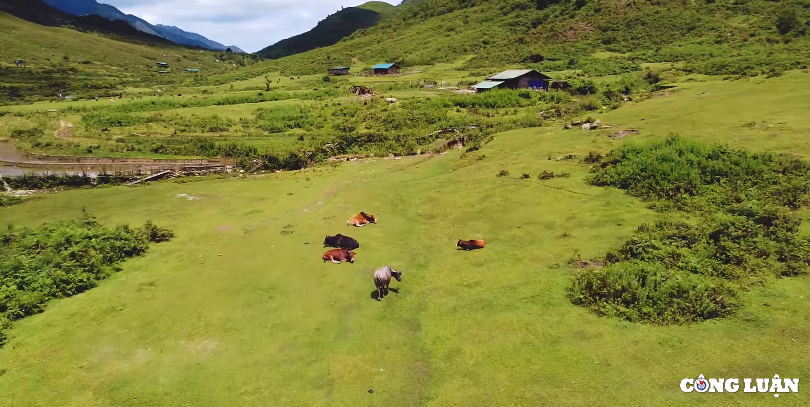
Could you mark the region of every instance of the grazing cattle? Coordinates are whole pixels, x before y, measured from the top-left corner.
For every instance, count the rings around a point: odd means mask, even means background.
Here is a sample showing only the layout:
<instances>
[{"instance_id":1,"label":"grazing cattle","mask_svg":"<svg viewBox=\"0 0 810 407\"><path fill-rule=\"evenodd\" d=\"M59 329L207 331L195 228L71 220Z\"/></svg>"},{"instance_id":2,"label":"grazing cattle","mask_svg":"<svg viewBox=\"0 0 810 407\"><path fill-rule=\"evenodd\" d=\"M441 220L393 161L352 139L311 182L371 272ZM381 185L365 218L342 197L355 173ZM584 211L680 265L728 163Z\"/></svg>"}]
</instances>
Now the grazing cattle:
<instances>
[{"instance_id":1,"label":"grazing cattle","mask_svg":"<svg viewBox=\"0 0 810 407\"><path fill-rule=\"evenodd\" d=\"M472 240L466 241L460 238L456 246L468 251L468 250L481 249L485 247L485 240Z\"/></svg>"},{"instance_id":2,"label":"grazing cattle","mask_svg":"<svg viewBox=\"0 0 810 407\"><path fill-rule=\"evenodd\" d=\"M397 271L393 270L390 266L385 266L375 271L373 279L377 290L377 300L380 301L388 292L388 287L390 283L392 276L398 281L401 281L403 271Z\"/></svg>"},{"instance_id":3,"label":"grazing cattle","mask_svg":"<svg viewBox=\"0 0 810 407\"><path fill-rule=\"evenodd\" d=\"M350 250L354 250L360 247L358 242L354 239L350 237L338 234L334 236L329 236L327 235L324 241L324 247L333 247L345 249Z\"/></svg>"},{"instance_id":4,"label":"grazing cattle","mask_svg":"<svg viewBox=\"0 0 810 407\"><path fill-rule=\"evenodd\" d=\"M355 252L344 249L334 249L326 252L322 257L324 262L329 261L339 264L342 262L354 263Z\"/></svg>"},{"instance_id":5,"label":"grazing cattle","mask_svg":"<svg viewBox=\"0 0 810 407\"><path fill-rule=\"evenodd\" d=\"M347 225L350 226L361 227L371 223L377 223L377 217L374 215L369 215L364 212L360 212L360 213L352 218L348 222L347 220Z\"/></svg>"}]
</instances>

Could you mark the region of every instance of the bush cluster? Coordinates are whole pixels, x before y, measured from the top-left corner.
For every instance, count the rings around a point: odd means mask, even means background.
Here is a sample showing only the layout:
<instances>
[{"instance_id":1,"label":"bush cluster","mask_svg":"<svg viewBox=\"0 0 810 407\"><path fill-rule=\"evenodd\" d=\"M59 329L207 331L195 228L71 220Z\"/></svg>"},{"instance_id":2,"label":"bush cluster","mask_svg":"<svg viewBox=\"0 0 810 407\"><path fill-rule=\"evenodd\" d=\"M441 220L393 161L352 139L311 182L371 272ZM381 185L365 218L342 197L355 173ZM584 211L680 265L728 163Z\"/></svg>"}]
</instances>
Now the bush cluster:
<instances>
[{"instance_id":1,"label":"bush cluster","mask_svg":"<svg viewBox=\"0 0 810 407\"><path fill-rule=\"evenodd\" d=\"M6 338L4 331L9 327L11 321L42 312L51 299L69 297L93 288L112 273L120 270L119 264L129 258L143 254L147 251L149 242L167 241L173 237L173 232L158 227L149 222L137 230L125 225L110 228L99 225L91 215L86 214L81 220L45 224L37 228L10 229L4 233L0 233L0 346Z\"/></svg>"},{"instance_id":2,"label":"bush cluster","mask_svg":"<svg viewBox=\"0 0 810 407\"><path fill-rule=\"evenodd\" d=\"M120 174L99 174L95 179L86 174L47 174L43 175L35 174L24 174L24 175L9 177L3 177L10 187L14 189L34 190L49 189L62 187L71 188L76 188L93 185L101 185L105 184L114 185L119 185L132 180L133 176Z\"/></svg>"},{"instance_id":3,"label":"bush cluster","mask_svg":"<svg viewBox=\"0 0 810 407\"><path fill-rule=\"evenodd\" d=\"M10 206L21 203L22 199L19 197L11 195L7 195L3 193L0 193L0 207L9 206Z\"/></svg>"},{"instance_id":4,"label":"bush cluster","mask_svg":"<svg viewBox=\"0 0 810 407\"><path fill-rule=\"evenodd\" d=\"M694 322L731 315L740 305L740 292L769 277L785 277L805 274L810 262L810 239L799 234L800 218L795 211L807 204L810 196L810 165L796 158L783 155L750 153L717 145L710 146L672 136L663 141L645 144L629 143L607 155L594 169L589 181L593 185L618 187L663 209L680 209L692 219L663 219L651 225L644 225L620 246L605 255L605 269L581 271L570 288L569 297L573 303L588 307L601 314L620 317L633 321L663 324Z\"/></svg>"}]
</instances>

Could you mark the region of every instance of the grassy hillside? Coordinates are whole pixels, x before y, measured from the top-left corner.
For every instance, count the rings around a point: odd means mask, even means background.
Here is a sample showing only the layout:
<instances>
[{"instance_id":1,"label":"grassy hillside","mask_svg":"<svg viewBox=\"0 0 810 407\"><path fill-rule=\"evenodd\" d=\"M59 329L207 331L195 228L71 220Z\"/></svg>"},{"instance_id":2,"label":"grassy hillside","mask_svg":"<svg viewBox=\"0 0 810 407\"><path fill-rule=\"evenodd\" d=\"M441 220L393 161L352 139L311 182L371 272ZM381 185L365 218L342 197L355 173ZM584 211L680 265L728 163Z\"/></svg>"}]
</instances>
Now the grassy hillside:
<instances>
[{"instance_id":1,"label":"grassy hillside","mask_svg":"<svg viewBox=\"0 0 810 407\"><path fill-rule=\"evenodd\" d=\"M103 224L141 224L146 218L175 231L176 239L150 248L150 255L123 263L123 270L87 293L53 302L44 313L15 322L0 356L0 404L19 406L288 405L463 406L807 406L810 394L722 394L712 398L680 392L680 380L702 374L708 377L803 378L810 374L810 279L806 276L779 278L766 275L743 291L738 312L728 317L686 326L659 326L603 317L571 303L565 294L577 272L567 262L578 253L585 259L597 258L626 240L642 223L655 221L660 215L622 190L587 185L590 166L577 160L554 160L568 154L605 153L630 141L664 140L671 131L693 140L725 143L752 151L787 152L810 158L805 115L810 107L810 73L794 72L781 77L683 82L679 89L596 116L612 127L594 131L542 127L497 134L492 142L473 152L353 163L253 177L157 183L143 188L105 188L48 195L0 210L0 225L34 226L46 221L77 218L85 206ZM325 234L349 234L361 243L355 264L323 264L321 242ZM380 302L373 301L371 271L385 264L406 270L398 289ZM350 229L344 221L361 210L379 215L379 224ZM488 248L471 253L455 250L456 239L485 238ZM570 174L547 180L537 179L541 171ZM803 212L802 235L809 234L808 213ZM614 135L621 130L638 130L622 140Z\"/></svg>"},{"instance_id":2,"label":"grassy hillside","mask_svg":"<svg viewBox=\"0 0 810 407\"><path fill-rule=\"evenodd\" d=\"M0 3L0 12L5 12L21 19L41 25L67 27L80 31L101 33L116 39L124 41L143 44L176 45L170 41L146 32L141 31L123 21L110 19L100 15L89 15L75 16L59 10L40 0L5 0Z\"/></svg>"},{"instance_id":3,"label":"grassy hillside","mask_svg":"<svg viewBox=\"0 0 810 407\"><path fill-rule=\"evenodd\" d=\"M18 102L45 97L54 97L57 92L82 98L121 93L125 86L142 86L154 89L190 80L196 75L185 73L186 68L201 69L197 77L234 71L255 61L254 57L217 52L202 51L164 43L139 40L117 34L107 34L93 30L94 26L79 26L72 29L67 26L48 26L29 22L0 11L0 30L8 35L0 36L0 103ZM156 61L169 62L172 72L168 75L158 75ZM28 62L26 67L15 67L13 61L20 58ZM97 20L110 21L90 16L80 20ZM125 23L117 22L127 27Z\"/></svg>"},{"instance_id":4,"label":"grassy hillside","mask_svg":"<svg viewBox=\"0 0 810 407\"><path fill-rule=\"evenodd\" d=\"M319 22L314 28L307 32L278 42L258 52L261 55L268 58L275 59L308 51L317 48L329 46L334 44L358 30L368 28L396 15L401 9L382 1L371 1L359 6L345 8Z\"/></svg>"},{"instance_id":5,"label":"grassy hillside","mask_svg":"<svg viewBox=\"0 0 810 407\"><path fill-rule=\"evenodd\" d=\"M810 57L807 33L810 28L810 9L806 0L792 0L777 2L762 0L733 1L679 1L562 0L552 1L523 0L493 1L427 0L406 8L395 17L367 29L359 30L335 45L268 63L278 69L298 73L320 72L329 65L388 60L400 61L407 66L449 62L466 55L473 55L463 69L514 65L534 67L543 70L579 69L591 74L615 74L639 69L641 63L669 62L680 63L685 70L704 74L743 75L774 69L781 70L806 66Z\"/></svg>"}]
</instances>

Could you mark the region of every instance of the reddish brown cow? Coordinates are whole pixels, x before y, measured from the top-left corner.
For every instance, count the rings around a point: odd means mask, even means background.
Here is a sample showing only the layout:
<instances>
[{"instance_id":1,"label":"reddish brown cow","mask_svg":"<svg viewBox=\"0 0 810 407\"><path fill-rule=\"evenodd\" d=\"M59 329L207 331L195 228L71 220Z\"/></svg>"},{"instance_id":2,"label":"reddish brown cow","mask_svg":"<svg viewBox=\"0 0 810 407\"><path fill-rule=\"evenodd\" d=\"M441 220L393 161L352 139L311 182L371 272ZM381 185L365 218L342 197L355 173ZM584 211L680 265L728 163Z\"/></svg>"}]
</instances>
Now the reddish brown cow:
<instances>
[{"instance_id":1,"label":"reddish brown cow","mask_svg":"<svg viewBox=\"0 0 810 407\"><path fill-rule=\"evenodd\" d=\"M377 217L374 215L369 215L364 212L360 212L360 213L347 221L347 225L350 226L361 227L371 223L377 223Z\"/></svg>"},{"instance_id":2,"label":"reddish brown cow","mask_svg":"<svg viewBox=\"0 0 810 407\"><path fill-rule=\"evenodd\" d=\"M485 247L485 240L472 240L466 241L460 238L456 246L466 250L470 250L481 249Z\"/></svg>"},{"instance_id":3,"label":"reddish brown cow","mask_svg":"<svg viewBox=\"0 0 810 407\"><path fill-rule=\"evenodd\" d=\"M339 264L342 262L346 262L353 263L355 254L354 251L350 251L345 249L334 249L326 252L322 257L324 262L329 261Z\"/></svg>"}]
</instances>

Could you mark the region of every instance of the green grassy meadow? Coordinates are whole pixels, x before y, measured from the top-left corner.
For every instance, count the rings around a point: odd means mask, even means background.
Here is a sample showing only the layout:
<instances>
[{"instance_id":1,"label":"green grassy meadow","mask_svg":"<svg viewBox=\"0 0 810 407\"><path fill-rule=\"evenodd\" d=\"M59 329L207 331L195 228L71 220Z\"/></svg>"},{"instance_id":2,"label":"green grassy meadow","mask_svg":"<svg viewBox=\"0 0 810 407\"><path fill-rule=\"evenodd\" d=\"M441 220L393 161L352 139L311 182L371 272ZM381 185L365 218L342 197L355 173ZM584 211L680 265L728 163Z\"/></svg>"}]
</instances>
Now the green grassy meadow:
<instances>
[{"instance_id":1,"label":"green grassy meadow","mask_svg":"<svg viewBox=\"0 0 810 407\"><path fill-rule=\"evenodd\" d=\"M808 73L794 72L778 78L680 83L672 94L633 102L605 114L589 113L612 127L598 131L562 130L561 120L538 127L500 133L478 151L348 162L300 171L188 182L161 182L138 188L113 187L38 196L21 205L0 209L0 223L23 226L79 216L83 206L104 224L153 222L176 231L176 238L123 265L125 269L91 291L51 303L46 312L17 321L0 353L0 406L221 406L225 405L366 406L616 406L620 405L735 406L803 406L810 402L807 391L794 394L683 394L678 385L686 377L799 377L803 381L810 373L810 277L775 279L745 295L743 309L732 317L687 326L654 326L601 317L571 304L564 294L575 272L566 262L578 251L584 259L598 256L659 215L620 190L586 185L589 167L576 161L556 161L559 156L609 150L629 139L661 139L671 132L690 138L758 151L767 150L807 156ZM324 235L344 233L360 241L355 264L322 263ZM371 272L385 264L406 271L393 292L381 302L373 301ZM379 224L354 229L344 223L360 210L379 215ZM455 250L458 238L487 240L487 249L471 252ZM540 171L571 172L571 177L540 181L536 176ZM638 129L640 133L617 141L607 136L620 129Z\"/></svg>"},{"instance_id":2,"label":"green grassy meadow","mask_svg":"<svg viewBox=\"0 0 810 407\"><path fill-rule=\"evenodd\" d=\"M375 2L366 5L385 17L329 46L277 59L124 41L116 37L30 23L0 12L0 55L0 140L26 152L92 157L227 158L245 172L153 182L136 187L102 186L17 197L0 194L0 246L14 229L81 217L84 208L104 226L152 223L173 230L175 237L124 263L120 271L83 293L48 302L46 311L19 313L26 301L67 297L16 278L0 281L0 344L0 406L212 406L808 406L810 393L768 394L684 394L679 386L683 378L799 378L805 385L810 373L810 276L779 278L765 271L739 285L742 306L729 316L691 324L656 325L600 316L566 296L579 274L571 259L600 259L646 225L668 216L699 217L643 202L622 190L589 185L590 166L581 160L593 151L604 155L628 142L663 140L671 135L756 152L787 153L810 160L810 80L806 1L511 1L409 0L402 9ZM559 91L498 90L482 94L464 94L468 86L502 70L533 68L570 85ZM323 263L322 238L341 232L360 241L355 264ZM372 273L385 264L406 273L387 298L376 302ZM369 76L372 64L397 61L404 67L400 76ZM361 211L378 215L378 224L350 229L345 221ZM486 249L466 253L455 248L458 239L486 239ZM808 178L793 177L797 182L773 195L796 197ZM0 259L0 273L20 271L20 257ZM351 66L349 76L326 76L326 66ZM587 132L571 122L598 120L606 126ZM356 84L373 88L374 97L360 97L348 91ZM781 257L801 265L804 245ZM810 235L810 210L803 209L801 233ZM158 76L155 61L169 62L173 73ZM448 141L463 135L465 149L449 149ZM545 171L569 176L540 180ZM45 269L36 281L58 276ZM16 58L27 59L26 68L12 65ZM755 202L752 207L771 210L770 203ZM56 100L57 91L75 97Z\"/></svg>"}]
</instances>

